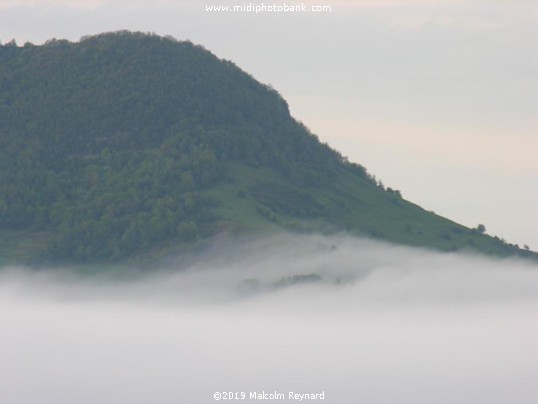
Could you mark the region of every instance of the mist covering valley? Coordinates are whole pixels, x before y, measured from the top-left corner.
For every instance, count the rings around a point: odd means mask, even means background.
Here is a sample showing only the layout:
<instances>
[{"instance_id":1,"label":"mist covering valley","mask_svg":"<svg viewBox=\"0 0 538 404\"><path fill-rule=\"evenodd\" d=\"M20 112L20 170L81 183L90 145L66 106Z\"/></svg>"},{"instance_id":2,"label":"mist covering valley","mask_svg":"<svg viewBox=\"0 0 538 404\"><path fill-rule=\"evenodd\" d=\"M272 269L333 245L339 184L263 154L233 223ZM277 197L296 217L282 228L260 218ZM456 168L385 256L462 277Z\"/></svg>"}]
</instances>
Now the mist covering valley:
<instances>
[{"instance_id":1,"label":"mist covering valley","mask_svg":"<svg viewBox=\"0 0 538 404\"><path fill-rule=\"evenodd\" d=\"M493 259L470 253L441 253L342 236L293 236L288 234L239 242L217 241L200 255L170 259L165 267L85 273L68 268L43 269L12 267L0 270L0 403L211 403L216 391L250 391L317 393L325 391L325 403L535 403L538 399L538 324L538 274L535 262L516 259Z\"/></svg>"}]
</instances>

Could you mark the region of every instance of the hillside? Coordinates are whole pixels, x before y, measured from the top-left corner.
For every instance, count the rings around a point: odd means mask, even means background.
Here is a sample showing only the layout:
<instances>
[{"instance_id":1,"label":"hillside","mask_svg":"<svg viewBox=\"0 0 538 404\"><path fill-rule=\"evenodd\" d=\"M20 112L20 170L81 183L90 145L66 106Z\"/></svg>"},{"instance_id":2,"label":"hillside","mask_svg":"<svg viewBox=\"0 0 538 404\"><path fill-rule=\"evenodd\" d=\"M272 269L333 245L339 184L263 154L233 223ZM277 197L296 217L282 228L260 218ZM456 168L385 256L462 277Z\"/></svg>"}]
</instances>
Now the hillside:
<instances>
[{"instance_id":1,"label":"hillside","mask_svg":"<svg viewBox=\"0 0 538 404\"><path fill-rule=\"evenodd\" d=\"M0 258L9 261L51 260L81 262L110 262L148 254L158 254L191 245L222 232L235 234L269 232L280 229L299 231L348 232L405 244L449 251L471 249L500 256L533 254L433 214L403 199L399 191L384 188L361 165L349 163L341 154L322 143L304 125L291 118L287 104L274 89L260 83L229 61L221 60L200 46L166 37L138 33L120 32L83 38L78 44L54 39L42 46L6 44L0 47Z\"/></svg>"}]
</instances>

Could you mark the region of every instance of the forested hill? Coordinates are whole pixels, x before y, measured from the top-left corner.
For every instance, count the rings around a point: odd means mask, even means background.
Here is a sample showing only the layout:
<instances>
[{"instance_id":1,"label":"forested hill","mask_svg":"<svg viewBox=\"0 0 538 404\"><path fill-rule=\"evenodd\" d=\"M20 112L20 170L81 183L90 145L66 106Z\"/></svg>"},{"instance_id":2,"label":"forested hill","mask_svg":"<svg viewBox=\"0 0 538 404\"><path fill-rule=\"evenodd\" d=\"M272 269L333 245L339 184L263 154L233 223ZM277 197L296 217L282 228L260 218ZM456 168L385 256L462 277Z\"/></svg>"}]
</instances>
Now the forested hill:
<instances>
[{"instance_id":1,"label":"forested hill","mask_svg":"<svg viewBox=\"0 0 538 404\"><path fill-rule=\"evenodd\" d=\"M119 260L141 254L168 250L223 232L262 232L280 228L298 231L348 231L402 243L451 250L469 248L500 255L527 252L427 212L401 198L400 192L383 188L362 166L350 163L337 152L322 143L290 115L287 104L275 90L260 83L228 61L221 60L200 46L166 37L139 33L119 32L83 38L77 43L54 39L41 46L8 44L0 46L0 255L12 259L48 259L86 262Z\"/></svg>"}]
</instances>

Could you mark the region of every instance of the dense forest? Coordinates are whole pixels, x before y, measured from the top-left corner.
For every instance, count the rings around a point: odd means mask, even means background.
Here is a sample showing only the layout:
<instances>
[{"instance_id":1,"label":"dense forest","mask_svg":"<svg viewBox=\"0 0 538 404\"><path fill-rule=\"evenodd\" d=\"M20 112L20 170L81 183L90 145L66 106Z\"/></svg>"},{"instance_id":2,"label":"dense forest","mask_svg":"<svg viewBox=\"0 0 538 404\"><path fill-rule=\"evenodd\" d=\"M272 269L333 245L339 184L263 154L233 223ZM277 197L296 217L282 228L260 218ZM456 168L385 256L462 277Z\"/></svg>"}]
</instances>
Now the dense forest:
<instances>
[{"instance_id":1,"label":"dense forest","mask_svg":"<svg viewBox=\"0 0 538 404\"><path fill-rule=\"evenodd\" d=\"M47 234L46 241L35 257L82 262L121 260L166 245L191 243L222 231L271 226L278 226L293 230L342 229L398 242L454 250L468 247L499 254L526 253L516 247L443 219L402 199L399 191L384 188L361 165L349 163L341 154L322 143L302 124L293 119L283 98L271 86L263 85L230 62L218 58L200 46L150 34L119 32L82 38L78 43L52 39L40 47L28 43L18 47L13 41L0 47L0 231Z\"/></svg>"}]
</instances>

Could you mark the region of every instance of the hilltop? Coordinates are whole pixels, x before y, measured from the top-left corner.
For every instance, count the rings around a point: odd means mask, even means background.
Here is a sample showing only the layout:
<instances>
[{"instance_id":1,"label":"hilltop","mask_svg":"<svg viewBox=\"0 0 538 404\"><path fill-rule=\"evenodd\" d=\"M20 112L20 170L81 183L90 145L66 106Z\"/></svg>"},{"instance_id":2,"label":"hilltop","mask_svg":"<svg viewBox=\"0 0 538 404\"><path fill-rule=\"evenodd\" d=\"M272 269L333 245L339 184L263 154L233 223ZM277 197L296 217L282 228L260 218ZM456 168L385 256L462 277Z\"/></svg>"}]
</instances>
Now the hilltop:
<instances>
[{"instance_id":1,"label":"hilltop","mask_svg":"<svg viewBox=\"0 0 538 404\"><path fill-rule=\"evenodd\" d=\"M218 234L256 234L282 230L298 232L346 232L403 244L452 251L467 249L500 256L534 254L436 215L404 199L399 191L384 187L362 166L351 162L321 141L291 115L287 104L276 90L259 82L229 61L222 60L200 46L150 34L119 32L82 38L79 42L51 40L41 46L6 44L0 48L0 258L13 261L46 260L80 262L114 262L148 254L157 255L191 246Z\"/></svg>"}]
</instances>

